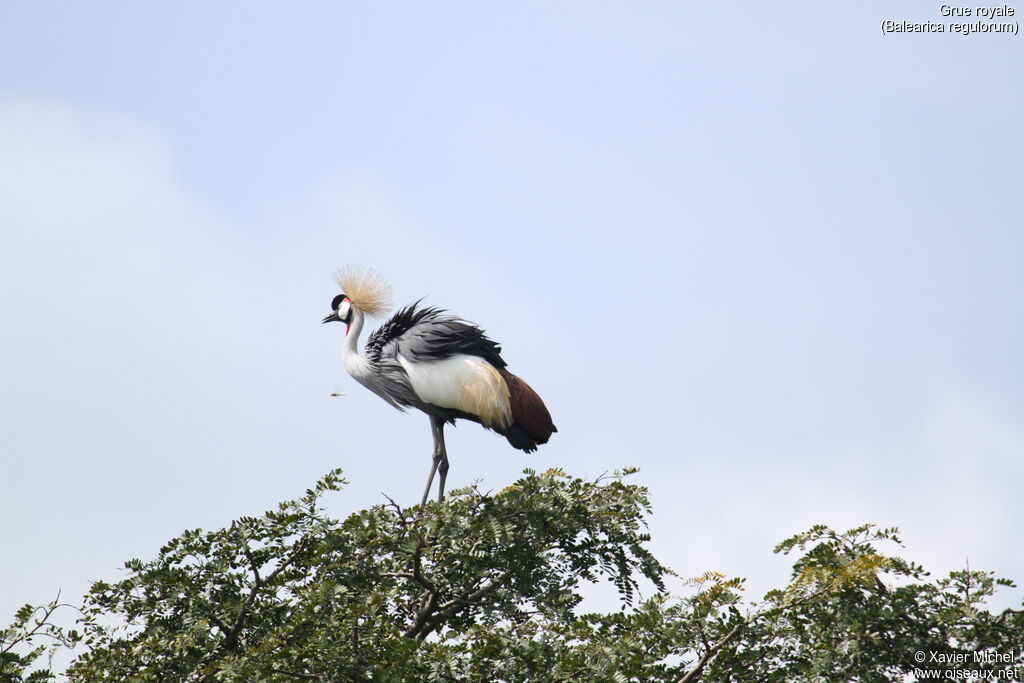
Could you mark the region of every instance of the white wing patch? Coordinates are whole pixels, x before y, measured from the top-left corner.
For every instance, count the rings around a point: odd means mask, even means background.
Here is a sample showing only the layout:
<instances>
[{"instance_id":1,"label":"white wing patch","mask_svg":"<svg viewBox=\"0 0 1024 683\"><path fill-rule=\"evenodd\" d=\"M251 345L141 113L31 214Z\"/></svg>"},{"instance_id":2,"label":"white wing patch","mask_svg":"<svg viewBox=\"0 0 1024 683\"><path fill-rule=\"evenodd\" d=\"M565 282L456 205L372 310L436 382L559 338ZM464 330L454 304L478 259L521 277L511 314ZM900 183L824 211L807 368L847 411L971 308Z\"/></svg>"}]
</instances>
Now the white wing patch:
<instances>
[{"instance_id":1,"label":"white wing patch","mask_svg":"<svg viewBox=\"0 0 1024 683\"><path fill-rule=\"evenodd\" d=\"M424 361L413 361L398 353L397 359L407 373L412 388L421 400L443 408L455 409L479 417L484 426L497 429L504 429L512 423L509 390L504 380L494 367L481 358L466 354L457 354L444 359Z\"/></svg>"}]
</instances>

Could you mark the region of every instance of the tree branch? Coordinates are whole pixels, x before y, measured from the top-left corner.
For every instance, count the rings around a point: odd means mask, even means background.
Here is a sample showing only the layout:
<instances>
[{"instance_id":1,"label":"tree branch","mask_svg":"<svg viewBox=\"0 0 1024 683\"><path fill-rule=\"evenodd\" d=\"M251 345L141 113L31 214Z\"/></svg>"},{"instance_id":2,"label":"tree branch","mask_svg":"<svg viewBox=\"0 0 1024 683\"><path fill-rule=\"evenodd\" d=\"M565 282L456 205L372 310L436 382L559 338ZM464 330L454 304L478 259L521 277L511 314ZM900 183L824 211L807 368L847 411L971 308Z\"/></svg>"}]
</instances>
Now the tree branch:
<instances>
[{"instance_id":1,"label":"tree branch","mask_svg":"<svg viewBox=\"0 0 1024 683\"><path fill-rule=\"evenodd\" d=\"M316 674L311 674L299 672L294 672L275 668L270 670L270 672L278 674L302 679L313 680L320 680L320 676Z\"/></svg>"},{"instance_id":2,"label":"tree branch","mask_svg":"<svg viewBox=\"0 0 1024 683\"><path fill-rule=\"evenodd\" d=\"M1004 624L1008 616L1015 614L1019 614L1024 613L1024 610L1015 610L1010 608L1006 608L999 616L997 620L1000 625Z\"/></svg>"},{"instance_id":3,"label":"tree branch","mask_svg":"<svg viewBox=\"0 0 1024 683\"><path fill-rule=\"evenodd\" d=\"M435 606L436 600L436 593L430 593L430 610L421 612L422 619L418 619L417 628L408 630L406 635L421 641L439 627L442 619L453 615L464 607L476 605L483 598L504 584L509 576L509 572L503 572L476 590L466 592L446 602L439 606Z\"/></svg>"},{"instance_id":4,"label":"tree branch","mask_svg":"<svg viewBox=\"0 0 1024 683\"><path fill-rule=\"evenodd\" d=\"M8 653L15 645L23 642L30 643L32 639L41 636L48 637L61 643L67 644L67 639L62 630L49 621L52 614L60 607L73 607L75 606L59 602L60 596L59 590L57 596L53 602L42 606L36 607L28 618L35 618L34 626L22 635L14 637L0 650L0 654ZM42 612L41 617L35 617L36 612ZM49 630L40 630L46 628Z\"/></svg>"},{"instance_id":5,"label":"tree branch","mask_svg":"<svg viewBox=\"0 0 1024 683\"><path fill-rule=\"evenodd\" d=\"M471 592L465 593L439 606L438 610L438 614L444 616L450 616L459 607L473 604L477 602L488 594L500 587L509 576L508 572L501 572L499 575L476 590Z\"/></svg>"},{"instance_id":6,"label":"tree branch","mask_svg":"<svg viewBox=\"0 0 1024 683\"><path fill-rule=\"evenodd\" d=\"M247 543L243 552L249 560L254 577L253 586L241 607L236 619L225 635L225 647L232 651L237 650L239 642L238 636L247 614L255 600L260 589L275 578L291 564L305 548L307 538L301 538L292 551L264 580L259 573L259 565L255 562Z\"/></svg>"},{"instance_id":7,"label":"tree branch","mask_svg":"<svg viewBox=\"0 0 1024 683\"><path fill-rule=\"evenodd\" d=\"M676 683L692 683L698 680L701 673L710 660L739 633L742 627L749 625L773 612L782 612L811 601L839 587L839 582L833 581L819 589L781 605L777 605L757 613L743 620L732 628L725 637L710 648L698 661L694 668ZM888 590L879 580L876 588L888 595Z\"/></svg>"},{"instance_id":8,"label":"tree branch","mask_svg":"<svg viewBox=\"0 0 1024 683\"><path fill-rule=\"evenodd\" d=\"M393 508L396 512L399 524L404 527L407 525L406 516L403 510L400 505L396 502L388 495L381 493L389 502L389 506Z\"/></svg>"},{"instance_id":9,"label":"tree branch","mask_svg":"<svg viewBox=\"0 0 1024 683\"><path fill-rule=\"evenodd\" d=\"M437 596L434 592L428 591L426 595L426 600L422 609L417 613L416 618L412 626L404 632L404 636L410 638L416 638L421 640L420 633L429 618L434 614Z\"/></svg>"},{"instance_id":10,"label":"tree branch","mask_svg":"<svg viewBox=\"0 0 1024 683\"><path fill-rule=\"evenodd\" d=\"M741 629L748 622L742 621L733 627L725 637L713 646L702 656L693 669L692 669L677 682L679 683L691 683L697 681L704 668L714 656L738 634Z\"/></svg>"},{"instance_id":11,"label":"tree branch","mask_svg":"<svg viewBox=\"0 0 1024 683\"><path fill-rule=\"evenodd\" d=\"M413 578L422 586L429 591L434 592L436 589L434 583L425 576L422 571L421 560L424 545L421 541L417 546L413 554Z\"/></svg>"}]
</instances>

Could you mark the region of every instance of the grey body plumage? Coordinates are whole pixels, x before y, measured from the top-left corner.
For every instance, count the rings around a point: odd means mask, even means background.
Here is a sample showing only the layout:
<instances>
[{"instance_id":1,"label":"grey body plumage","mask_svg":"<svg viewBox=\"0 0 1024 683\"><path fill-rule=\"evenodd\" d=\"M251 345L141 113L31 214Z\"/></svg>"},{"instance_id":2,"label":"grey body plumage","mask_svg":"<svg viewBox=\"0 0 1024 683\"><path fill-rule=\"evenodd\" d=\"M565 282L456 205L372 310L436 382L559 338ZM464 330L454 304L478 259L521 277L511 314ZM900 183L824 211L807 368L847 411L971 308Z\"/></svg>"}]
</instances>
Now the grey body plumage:
<instances>
[{"instance_id":1,"label":"grey body plumage","mask_svg":"<svg viewBox=\"0 0 1024 683\"><path fill-rule=\"evenodd\" d=\"M361 384L402 412L410 406L450 422L460 417L475 420L475 417L450 408L444 408L421 400L410 383L408 374L397 358L400 354L415 361L440 360L459 353L480 356L497 367L503 368L507 365L500 356L500 347L488 338L482 330L449 314L444 310L431 307L417 309L418 302L399 311L368 337L363 353L372 370L354 377Z\"/></svg>"}]
</instances>

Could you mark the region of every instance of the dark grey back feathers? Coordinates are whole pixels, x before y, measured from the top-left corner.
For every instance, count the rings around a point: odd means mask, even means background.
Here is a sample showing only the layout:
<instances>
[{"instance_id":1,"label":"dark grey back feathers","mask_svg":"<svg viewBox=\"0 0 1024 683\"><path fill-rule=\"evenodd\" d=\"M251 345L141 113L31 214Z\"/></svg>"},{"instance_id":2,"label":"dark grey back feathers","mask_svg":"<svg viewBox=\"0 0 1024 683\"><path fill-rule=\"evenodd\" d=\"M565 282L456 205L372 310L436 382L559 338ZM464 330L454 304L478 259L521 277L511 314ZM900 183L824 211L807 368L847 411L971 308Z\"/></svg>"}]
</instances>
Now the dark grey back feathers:
<instances>
[{"instance_id":1,"label":"dark grey back feathers","mask_svg":"<svg viewBox=\"0 0 1024 683\"><path fill-rule=\"evenodd\" d=\"M444 359L456 354L465 354L480 357L498 369L504 369L507 364L501 356L501 347L476 326L450 315L446 311L433 307L417 308L419 301L398 311L367 338L365 350L368 357L379 358L389 344L396 343L395 350L411 360L420 361Z\"/></svg>"}]
</instances>

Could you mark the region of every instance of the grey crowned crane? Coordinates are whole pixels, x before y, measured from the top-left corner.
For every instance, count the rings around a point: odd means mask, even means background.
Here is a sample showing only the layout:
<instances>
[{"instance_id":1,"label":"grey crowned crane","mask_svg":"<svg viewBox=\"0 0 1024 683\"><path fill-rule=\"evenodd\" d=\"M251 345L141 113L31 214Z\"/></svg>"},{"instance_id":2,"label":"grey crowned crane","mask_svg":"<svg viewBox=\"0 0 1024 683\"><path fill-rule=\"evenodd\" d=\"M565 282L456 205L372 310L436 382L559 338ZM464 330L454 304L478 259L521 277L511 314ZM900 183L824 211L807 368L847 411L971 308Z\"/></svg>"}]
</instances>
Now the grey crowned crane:
<instances>
[{"instance_id":1,"label":"grey crowned crane","mask_svg":"<svg viewBox=\"0 0 1024 683\"><path fill-rule=\"evenodd\" d=\"M426 504L435 474L439 474L438 502L442 501L449 464L444 441L444 426L460 418L473 421L504 436L513 447L530 453L546 442L556 430L546 406L536 392L520 378L506 370L500 347L476 326L434 307L420 307L419 301L400 310L368 336L362 355L357 348L365 317L381 315L390 308L390 286L373 270L349 267L335 276L341 291L331 302L331 312L322 322L341 322L347 325L343 354L346 371L357 381L397 409L416 408L429 416L433 438L432 463L422 502Z\"/></svg>"}]
</instances>

